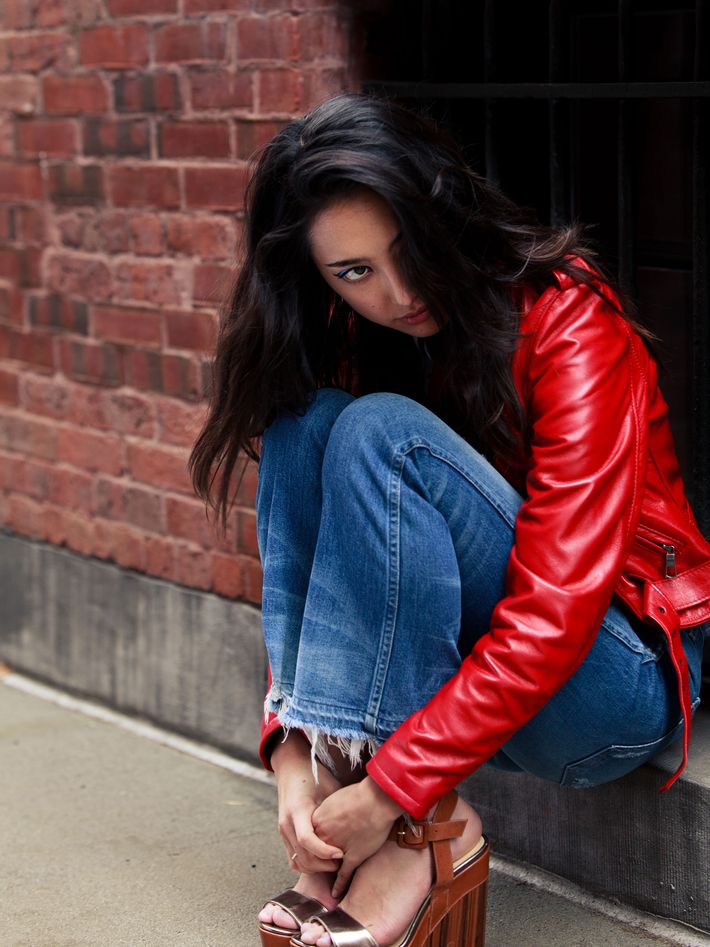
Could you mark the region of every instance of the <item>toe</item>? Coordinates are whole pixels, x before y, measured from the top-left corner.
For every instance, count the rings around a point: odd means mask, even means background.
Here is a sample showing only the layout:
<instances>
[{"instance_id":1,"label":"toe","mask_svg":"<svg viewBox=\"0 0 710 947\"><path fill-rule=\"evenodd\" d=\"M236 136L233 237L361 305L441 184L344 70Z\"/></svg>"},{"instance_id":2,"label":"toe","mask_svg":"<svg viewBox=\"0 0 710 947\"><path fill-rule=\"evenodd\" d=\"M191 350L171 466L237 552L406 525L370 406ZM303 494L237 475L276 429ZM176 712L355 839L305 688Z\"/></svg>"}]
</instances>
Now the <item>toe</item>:
<instances>
[{"instance_id":1,"label":"toe","mask_svg":"<svg viewBox=\"0 0 710 947\"><path fill-rule=\"evenodd\" d=\"M266 923L272 923L273 919L274 905L268 904L259 912L258 917L259 921Z\"/></svg>"},{"instance_id":2,"label":"toe","mask_svg":"<svg viewBox=\"0 0 710 947\"><path fill-rule=\"evenodd\" d=\"M297 925L292 916L282 909L277 906L273 912L273 924L274 924L285 929L296 929Z\"/></svg>"}]
</instances>

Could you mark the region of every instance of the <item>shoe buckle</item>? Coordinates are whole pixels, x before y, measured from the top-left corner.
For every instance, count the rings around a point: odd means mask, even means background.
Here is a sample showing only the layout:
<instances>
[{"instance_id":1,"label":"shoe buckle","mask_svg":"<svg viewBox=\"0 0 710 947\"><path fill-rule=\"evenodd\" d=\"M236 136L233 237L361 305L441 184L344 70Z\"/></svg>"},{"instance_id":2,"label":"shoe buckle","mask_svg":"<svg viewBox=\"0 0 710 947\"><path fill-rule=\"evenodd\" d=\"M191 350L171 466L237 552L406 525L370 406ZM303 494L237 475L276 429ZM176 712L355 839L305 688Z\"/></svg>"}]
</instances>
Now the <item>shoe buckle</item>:
<instances>
[{"instance_id":1,"label":"shoe buckle","mask_svg":"<svg viewBox=\"0 0 710 947\"><path fill-rule=\"evenodd\" d=\"M397 843L400 847L414 849L423 849L427 847L428 843L422 823L410 825L402 819L396 833L397 837Z\"/></svg>"}]
</instances>

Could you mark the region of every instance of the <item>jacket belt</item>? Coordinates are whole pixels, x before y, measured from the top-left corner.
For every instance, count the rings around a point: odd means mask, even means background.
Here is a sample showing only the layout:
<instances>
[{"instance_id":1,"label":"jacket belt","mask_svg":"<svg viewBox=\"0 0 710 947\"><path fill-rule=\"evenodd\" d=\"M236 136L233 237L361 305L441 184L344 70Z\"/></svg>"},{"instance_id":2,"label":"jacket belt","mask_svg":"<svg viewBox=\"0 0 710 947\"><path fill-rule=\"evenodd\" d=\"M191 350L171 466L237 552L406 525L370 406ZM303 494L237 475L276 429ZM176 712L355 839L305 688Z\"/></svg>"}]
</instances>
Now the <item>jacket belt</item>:
<instances>
[{"instance_id":1,"label":"jacket belt","mask_svg":"<svg viewBox=\"0 0 710 947\"><path fill-rule=\"evenodd\" d=\"M647 582L644 587L643 604L644 616L662 629L668 645L668 649L677 678L679 699L683 720L683 756L680 766L659 791L664 792L675 782L686 765L691 732L692 708L688 667L681 636L681 617L679 613L682 609L701 604L710 598L709 592L698 593L700 571L706 572L710 581L710 563L671 579L654 583ZM710 587L710 583L705 583L705 588Z\"/></svg>"}]
</instances>

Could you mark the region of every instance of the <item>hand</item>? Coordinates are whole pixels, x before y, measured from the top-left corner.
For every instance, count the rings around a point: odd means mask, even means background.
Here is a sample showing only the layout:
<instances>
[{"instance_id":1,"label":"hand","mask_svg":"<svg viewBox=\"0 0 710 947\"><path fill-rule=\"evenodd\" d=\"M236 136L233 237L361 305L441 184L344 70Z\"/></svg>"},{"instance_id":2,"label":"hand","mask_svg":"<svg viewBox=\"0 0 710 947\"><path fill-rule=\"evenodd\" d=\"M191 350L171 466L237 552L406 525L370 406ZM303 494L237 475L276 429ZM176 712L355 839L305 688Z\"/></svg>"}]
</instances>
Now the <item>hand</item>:
<instances>
[{"instance_id":1,"label":"hand","mask_svg":"<svg viewBox=\"0 0 710 947\"><path fill-rule=\"evenodd\" d=\"M313 812L328 796L339 789L340 784L325 767L318 764L319 784L314 783L310 754L310 745L300 733L292 731L285 742L276 744L271 756L271 761L277 781L279 812L279 831L286 849L290 869L307 873L334 872L338 869L343 852L335 846L322 841L315 833L312 822ZM291 858L295 851L297 858Z\"/></svg>"},{"instance_id":2,"label":"hand","mask_svg":"<svg viewBox=\"0 0 710 947\"><path fill-rule=\"evenodd\" d=\"M313 814L313 826L319 838L342 849L344 856L336 877L332 891L333 898L339 898L346 889L356 868L383 846L395 820L403 811L369 776L362 781L345 787L330 795L320 804Z\"/></svg>"}]
</instances>

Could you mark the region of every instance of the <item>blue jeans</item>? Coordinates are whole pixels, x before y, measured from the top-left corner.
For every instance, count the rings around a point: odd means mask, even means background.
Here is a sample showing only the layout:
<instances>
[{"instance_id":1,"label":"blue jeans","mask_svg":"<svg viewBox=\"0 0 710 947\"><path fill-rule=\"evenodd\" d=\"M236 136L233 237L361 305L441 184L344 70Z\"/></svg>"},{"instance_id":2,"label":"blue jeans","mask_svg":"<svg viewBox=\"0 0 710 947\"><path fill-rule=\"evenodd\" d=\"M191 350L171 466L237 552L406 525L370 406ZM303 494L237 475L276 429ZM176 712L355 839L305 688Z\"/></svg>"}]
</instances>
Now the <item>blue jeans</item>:
<instances>
[{"instance_id":1,"label":"blue jeans","mask_svg":"<svg viewBox=\"0 0 710 947\"><path fill-rule=\"evenodd\" d=\"M426 703L459 668L462 657L489 628L492 610L504 593L504 580L521 497L482 455L424 406L399 394L377 393L358 398L338 389L323 389L314 394L304 415L281 414L263 435L257 498L258 539L263 568L263 627L273 681L265 709L276 712L285 728L296 727L307 733L317 754L327 760L327 743L337 744L355 760L366 746L373 752L410 714ZM586 659L559 692L492 757L488 764L511 771L525 771L566 786L585 787L613 780L636 768L683 733L675 678L662 636L612 602ZM698 703L703 631L699 628L684 631L694 709Z\"/></svg>"}]
</instances>

